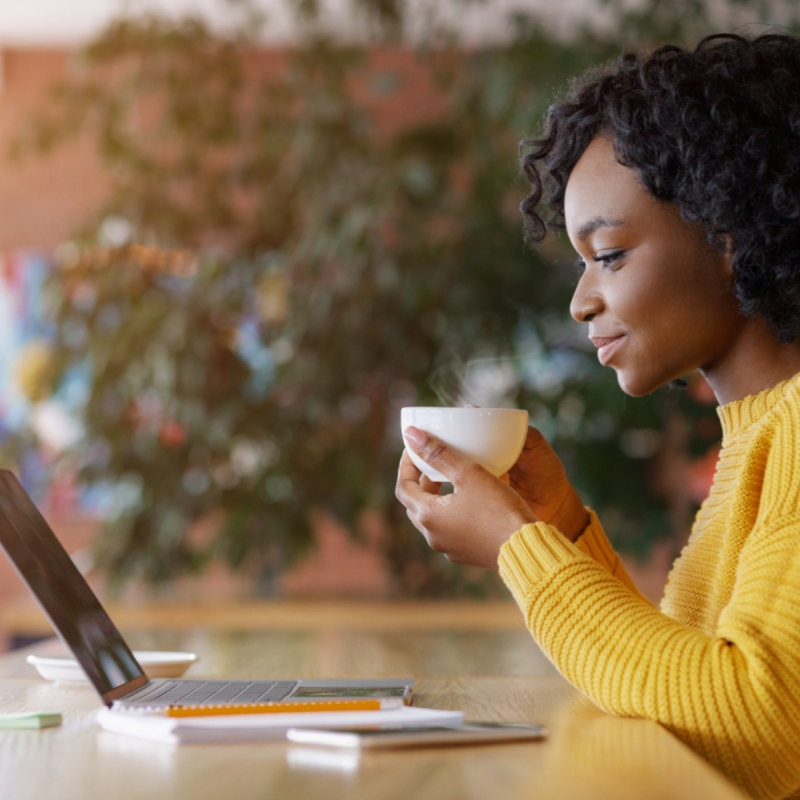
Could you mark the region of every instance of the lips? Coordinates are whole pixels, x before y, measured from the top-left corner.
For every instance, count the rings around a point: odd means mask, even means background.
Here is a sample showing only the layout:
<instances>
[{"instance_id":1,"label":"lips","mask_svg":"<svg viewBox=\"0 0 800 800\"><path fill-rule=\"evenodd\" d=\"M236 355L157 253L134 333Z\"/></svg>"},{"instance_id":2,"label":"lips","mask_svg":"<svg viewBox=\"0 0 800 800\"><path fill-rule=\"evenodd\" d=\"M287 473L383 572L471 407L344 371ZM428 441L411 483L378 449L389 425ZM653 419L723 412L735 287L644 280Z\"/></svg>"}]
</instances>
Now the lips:
<instances>
[{"instance_id":1,"label":"lips","mask_svg":"<svg viewBox=\"0 0 800 800\"><path fill-rule=\"evenodd\" d=\"M594 336L589 337L592 342L598 349L598 359L602 365L606 365L610 360L617 349L621 346L624 341L624 335L619 335L610 337Z\"/></svg>"}]
</instances>

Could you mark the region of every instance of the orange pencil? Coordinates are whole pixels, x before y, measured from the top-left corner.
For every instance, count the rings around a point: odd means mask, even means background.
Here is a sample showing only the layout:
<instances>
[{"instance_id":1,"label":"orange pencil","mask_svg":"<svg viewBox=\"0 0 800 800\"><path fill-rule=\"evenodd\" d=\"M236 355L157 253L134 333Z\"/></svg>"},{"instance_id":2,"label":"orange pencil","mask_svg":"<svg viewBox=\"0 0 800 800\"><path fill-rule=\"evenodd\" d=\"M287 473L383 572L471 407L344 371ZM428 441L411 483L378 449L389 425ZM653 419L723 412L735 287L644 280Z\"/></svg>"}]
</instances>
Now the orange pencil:
<instances>
[{"instance_id":1,"label":"orange pencil","mask_svg":"<svg viewBox=\"0 0 800 800\"><path fill-rule=\"evenodd\" d=\"M308 701L291 701L256 704L193 706L170 706L166 711L167 717L190 717L224 715L314 712L367 711L398 709L404 705L399 698L381 699Z\"/></svg>"}]
</instances>

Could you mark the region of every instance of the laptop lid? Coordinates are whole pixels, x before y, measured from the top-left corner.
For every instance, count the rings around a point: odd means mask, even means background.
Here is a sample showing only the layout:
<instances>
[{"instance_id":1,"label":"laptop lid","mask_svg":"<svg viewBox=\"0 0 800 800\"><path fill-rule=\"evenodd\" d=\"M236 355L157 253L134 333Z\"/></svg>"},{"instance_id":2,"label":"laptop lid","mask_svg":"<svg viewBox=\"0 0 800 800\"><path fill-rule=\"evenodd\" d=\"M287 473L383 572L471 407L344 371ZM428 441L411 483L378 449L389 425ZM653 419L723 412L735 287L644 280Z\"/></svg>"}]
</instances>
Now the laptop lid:
<instances>
[{"instance_id":1,"label":"laptop lid","mask_svg":"<svg viewBox=\"0 0 800 800\"><path fill-rule=\"evenodd\" d=\"M106 705L145 685L148 679L119 632L55 535L12 472L0 469L0 545L46 614L60 638L72 653Z\"/></svg>"}]
</instances>

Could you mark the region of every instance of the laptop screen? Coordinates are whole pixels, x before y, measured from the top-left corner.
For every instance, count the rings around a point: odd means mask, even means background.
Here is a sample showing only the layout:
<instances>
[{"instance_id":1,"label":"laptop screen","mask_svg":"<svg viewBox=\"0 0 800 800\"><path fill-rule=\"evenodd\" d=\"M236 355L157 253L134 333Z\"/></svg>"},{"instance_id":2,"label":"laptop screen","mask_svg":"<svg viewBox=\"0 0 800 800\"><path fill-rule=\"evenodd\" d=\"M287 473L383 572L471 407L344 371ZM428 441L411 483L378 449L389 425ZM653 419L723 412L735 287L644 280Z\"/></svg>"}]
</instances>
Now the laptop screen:
<instances>
[{"instance_id":1,"label":"laptop screen","mask_svg":"<svg viewBox=\"0 0 800 800\"><path fill-rule=\"evenodd\" d=\"M132 681L141 686L147 679L129 648L83 577L15 476L9 470L0 470L0 545L47 615L63 642L71 651L105 702L127 693L115 691Z\"/></svg>"}]
</instances>

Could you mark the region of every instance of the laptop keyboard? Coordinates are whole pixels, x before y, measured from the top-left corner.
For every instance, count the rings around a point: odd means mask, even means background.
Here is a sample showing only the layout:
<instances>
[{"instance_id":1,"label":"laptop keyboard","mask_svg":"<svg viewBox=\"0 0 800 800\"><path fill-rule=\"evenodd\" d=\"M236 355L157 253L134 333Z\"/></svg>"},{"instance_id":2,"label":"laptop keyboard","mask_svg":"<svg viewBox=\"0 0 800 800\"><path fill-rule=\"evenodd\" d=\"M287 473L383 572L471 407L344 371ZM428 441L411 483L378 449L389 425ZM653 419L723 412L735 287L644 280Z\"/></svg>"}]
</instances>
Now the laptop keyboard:
<instances>
[{"instance_id":1,"label":"laptop keyboard","mask_svg":"<svg viewBox=\"0 0 800 800\"><path fill-rule=\"evenodd\" d=\"M152 681L136 692L120 700L116 701L115 705L130 708L158 708L170 706L245 704L276 702L283 700L297 685L297 681L263 681L164 680Z\"/></svg>"}]
</instances>

